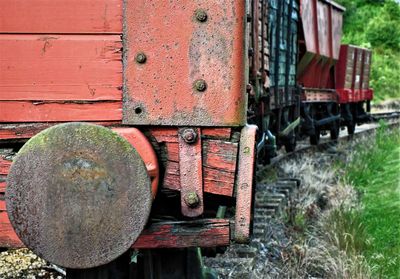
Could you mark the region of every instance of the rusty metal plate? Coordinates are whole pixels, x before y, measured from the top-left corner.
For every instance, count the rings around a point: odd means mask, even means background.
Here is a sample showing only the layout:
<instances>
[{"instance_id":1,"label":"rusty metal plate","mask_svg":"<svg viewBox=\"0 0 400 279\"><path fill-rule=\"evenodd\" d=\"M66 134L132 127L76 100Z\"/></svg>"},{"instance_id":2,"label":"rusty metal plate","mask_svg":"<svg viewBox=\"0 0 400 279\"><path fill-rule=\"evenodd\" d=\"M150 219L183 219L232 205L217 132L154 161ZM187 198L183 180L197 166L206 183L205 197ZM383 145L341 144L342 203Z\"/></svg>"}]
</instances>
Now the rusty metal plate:
<instances>
[{"instance_id":1,"label":"rusty metal plate","mask_svg":"<svg viewBox=\"0 0 400 279\"><path fill-rule=\"evenodd\" d=\"M69 268L88 268L108 263L129 249L142 231L149 215L152 201L150 181L145 165L136 151L126 140L110 130L101 126L79 123L71 123L54 126L43 131L32 138L22 147L13 163L7 180L6 201L9 218L17 234L26 246L48 261Z\"/></svg>"},{"instance_id":2,"label":"rusty metal plate","mask_svg":"<svg viewBox=\"0 0 400 279\"><path fill-rule=\"evenodd\" d=\"M234 0L220 1L202 0L198 1L184 0L161 1L157 0L126 0L124 11L124 93L123 120L124 124L145 125L212 126L236 126L245 124L246 116L245 78L246 74L245 67L247 55L245 41L246 17L244 0Z\"/></svg>"},{"instance_id":3,"label":"rusty metal plate","mask_svg":"<svg viewBox=\"0 0 400 279\"><path fill-rule=\"evenodd\" d=\"M256 140L257 126L253 125L247 125L241 130L240 145L238 167L236 190L236 204L235 225L234 238L237 243L247 243L250 239L250 231L253 194L253 188L256 153Z\"/></svg>"},{"instance_id":4,"label":"rusty metal plate","mask_svg":"<svg viewBox=\"0 0 400 279\"><path fill-rule=\"evenodd\" d=\"M301 13L302 23L307 51L311 53L321 55L332 58L336 60L339 58L340 44L342 34L343 14L346 9L332 1L322 0L301 0Z\"/></svg>"}]
</instances>

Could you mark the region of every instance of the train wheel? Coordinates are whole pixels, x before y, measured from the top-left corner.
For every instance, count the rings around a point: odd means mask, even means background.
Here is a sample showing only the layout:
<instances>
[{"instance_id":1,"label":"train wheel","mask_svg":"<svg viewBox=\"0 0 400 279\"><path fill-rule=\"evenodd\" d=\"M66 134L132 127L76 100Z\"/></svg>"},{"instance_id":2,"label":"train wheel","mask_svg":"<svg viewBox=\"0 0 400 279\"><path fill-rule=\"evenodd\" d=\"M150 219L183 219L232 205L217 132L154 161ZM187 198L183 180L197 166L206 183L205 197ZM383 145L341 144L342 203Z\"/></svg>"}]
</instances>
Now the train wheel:
<instances>
[{"instance_id":1,"label":"train wheel","mask_svg":"<svg viewBox=\"0 0 400 279\"><path fill-rule=\"evenodd\" d=\"M314 134L310 136L310 144L313 145L318 145L320 140L320 132L319 128L315 127L315 132Z\"/></svg>"},{"instance_id":2,"label":"train wheel","mask_svg":"<svg viewBox=\"0 0 400 279\"><path fill-rule=\"evenodd\" d=\"M347 130L349 135L353 135L355 133L355 129L356 125L353 120L352 122L347 125Z\"/></svg>"},{"instance_id":3,"label":"train wheel","mask_svg":"<svg viewBox=\"0 0 400 279\"><path fill-rule=\"evenodd\" d=\"M330 129L330 136L332 140L337 140L339 137L340 130L340 126L339 126L338 122L333 122Z\"/></svg>"}]
</instances>

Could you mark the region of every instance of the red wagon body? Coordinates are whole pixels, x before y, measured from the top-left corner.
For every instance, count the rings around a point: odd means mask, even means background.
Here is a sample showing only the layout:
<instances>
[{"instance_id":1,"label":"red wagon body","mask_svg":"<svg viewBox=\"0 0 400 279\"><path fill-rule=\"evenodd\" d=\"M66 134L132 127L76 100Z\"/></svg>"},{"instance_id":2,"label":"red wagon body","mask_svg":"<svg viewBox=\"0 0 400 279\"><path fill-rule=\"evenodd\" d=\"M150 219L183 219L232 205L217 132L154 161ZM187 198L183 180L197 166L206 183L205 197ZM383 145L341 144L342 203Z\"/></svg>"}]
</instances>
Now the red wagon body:
<instances>
[{"instance_id":1,"label":"red wagon body","mask_svg":"<svg viewBox=\"0 0 400 279\"><path fill-rule=\"evenodd\" d=\"M216 1L140 1L134 0L58 1L42 0L22 1L0 0L0 142L25 141L48 127L66 122L87 122L111 128L130 143L143 142L135 148L141 155L153 185L153 196L178 196L178 203L166 202L167 206L180 208L181 219L174 222L149 220L148 227L132 245L137 248L211 247L229 244L231 237L243 241L249 238L251 209L252 173L248 170L254 165L255 127L246 127L246 60L246 0ZM0 155L0 247L19 247L23 245L11 227L5 208L4 194L7 188L5 179L10 170L11 163L5 154ZM231 233L229 219L217 220L215 215L210 215L205 195L213 195L231 200L238 197L235 231Z\"/></svg>"},{"instance_id":2,"label":"red wagon body","mask_svg":"<svg viewBox=\"0 0 400 279\"><path fill-rule=\"evenodd\" d=\"M343 16L344 8L332 1L301 0L301 12L304 41L300 42L300 59L298 69L298 82L303 86L307 88L312 88L329 89L334 88L334 75L332 75L333 69L339 58L340 44L342 34Z\"/></svg>"},{"instance_id":3,"label":"red wagon body","mask_svg":"<svg viewBox=\"0 0 400 279\"><path fill-rule=\"evenodd\" d=\"M370 87L370 77L372 54L371 50L350 45L342 45L341 48L339 62L337 66L336 77L336 88L339 95L339 102L343 104L348 103L355 103L365 101L373 100L373 91Z\"/></svg>"}]
</instances>

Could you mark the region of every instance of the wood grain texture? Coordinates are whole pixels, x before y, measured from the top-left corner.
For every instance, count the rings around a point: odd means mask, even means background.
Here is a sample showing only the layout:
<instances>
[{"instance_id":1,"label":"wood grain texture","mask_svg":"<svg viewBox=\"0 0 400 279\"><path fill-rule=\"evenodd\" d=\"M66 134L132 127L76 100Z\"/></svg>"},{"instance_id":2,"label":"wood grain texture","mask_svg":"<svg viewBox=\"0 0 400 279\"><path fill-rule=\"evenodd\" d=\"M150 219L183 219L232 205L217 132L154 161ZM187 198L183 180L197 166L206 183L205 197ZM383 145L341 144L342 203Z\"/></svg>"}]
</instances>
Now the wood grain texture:
<instances>
[{"instance_id":1,"label":"wood grain texture","mask_svg":"<svg viewBox=\"0 0 400 279\"><path fill-rule=\"evenodd\" d=\"M153 224L147 229L144 230L141 235L132 247L139 249L142 248L174 248L197 247L212 247L225 246L229 245L230 235L229 220L219 219L208 219L203 220L184 222L176 222Z\"/></svg>"},{"instance_id":2,"label":"wood grain texture","mask_svg":"<svg viewBox=\"0 0 400 279\"><path fill-rule=\"evenodd\" d=\"M13 102L5 101L0 101L0 122L57 122L80 121L113 121L120 120L122 116L121 102L105 102L83 103L72 103L30 102L23 102L17 101Z\"/></svg>"},{"instance_id":3,"label":"wood grain texture","mask_svg":"<svg viewBox=\"0 0 400 279\"><path fill-rule=\"evenodd\" d=\"M6 186L5 175L4 177L0 176L0 193L5 193Z\"/></svg>"},{"instance_id":4,"label":"wood grain texture","mask_svg":"<svg viewBox=\"0 0 400 279\"><path fill-rule=\"evenodd\" d=\"M6 211L0 211L0 247L5 248L21 248L25 246L23 244L14 231L11 225Z\"/></svg>"},{"instance_id":5,"label":"wood grain texture","mask_svg":"<svg viewBox=\"0 0 400 279\"><path fill-rule=\"evenodd\" d=\"M120 101L122 97L122 44L120 36L114 35L4 35L0 36L0 101L8 100L63 101L75 100L88 101L100 101L109 100Z\"/></svg>"},{"instance_id":6,"label":"wood grain texture","mask_svg":"<svg viewBox=\"0 0 400 279\"><path fill-rule=\"evenodd\" d=\"M238 148L238 144L219 140L204 140L202 149L203 159L203 171L204 191L208 193L229 196L233 195L236 167L236 163ZM178 143L172 142L165 143L168 155L163 187L173 190L180 190L180 184L179 155L179 147Z\"/></svg>"},{"instance_id":7,"label":"wood grain texture","mask_svg":"<svg viewBox=\"0 0 400 279\"><path fill-rule=\"evenodd\" d=\"M0 0L0 33L77 33L122 33L122 0Z\"/></svg>"},{"instance_id":8,"label":"wood grain texture","mask_svg":"<svg viewBox=\"0 0 400 279\"><path fill-rule=\"evenodd\" d=\"M28 139L32 137L38 133L43 130L59 123L15 123L11 124L0 124L0 141L17 140L21 140ZM117 121L109 121L107 122L91 122L93 124L110 127L117 126L121 123Z\"/></svg>"},{"instance_id":9,"label":"wood grain texture","mask_svg":"<svg viewBox=\"0 0 400 279\"><path fill-rule=\"evenodd\" d=\"M174 248L197 247L210 247L225 246L229 245L230 237L230 233L229 220L221 219L207 219L202 220L183 222L177 222L157 223L150 225L150 227L144 230L132 247L137 249L146 248ZM17 248L24 247L24 245L15 233L11 225L6 212L4 211L0 211L0 247L11 248Z\"/></svg>"},{"instance_id":10,"label":"wood grain texture","mask_svg":"<svg viewBox=\"0 0 400 279\"><path fill-rule=\"evenodd\" d=\"M11 166L11 164L12 162L8 160L4 159L2 155L0 155L0 175L7 175L9 171L9 169ZM1 179L0 181L1 183Z\"/></svg>"}]
</instances>

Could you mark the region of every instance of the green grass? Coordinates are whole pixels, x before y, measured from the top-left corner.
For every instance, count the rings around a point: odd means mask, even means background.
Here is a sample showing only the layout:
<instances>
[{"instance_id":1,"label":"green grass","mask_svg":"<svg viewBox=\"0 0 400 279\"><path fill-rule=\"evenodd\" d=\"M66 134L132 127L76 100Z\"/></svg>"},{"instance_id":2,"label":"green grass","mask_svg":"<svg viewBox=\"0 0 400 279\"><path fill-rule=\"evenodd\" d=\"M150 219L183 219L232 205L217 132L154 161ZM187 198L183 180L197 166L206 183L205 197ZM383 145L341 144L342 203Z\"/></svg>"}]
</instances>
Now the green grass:
<instances>
[{"instance_id":1,"label":"green grass","mask_svg":"<svg viewBox=\"0 0 400 279\"><path fill-rule=\"evenodd\" d=\"M370 244L361 247L360 251L367 259L376 278L400 278L400 183L399 179L400 171L400 132L397 128L394 132L387 132L383 124L378 132L375 140L367 143L357 150L350 163L345 166L346 169L345 180L353 185L360 193L360 199L362 206L362 210L356 214L358 219L354 223L362 224L363 234L358 238L367 239ZM352 233L353 237L357 237L357 230ZM361 239L357 242L363 242Z\"/></svg>"}]
</instances>

